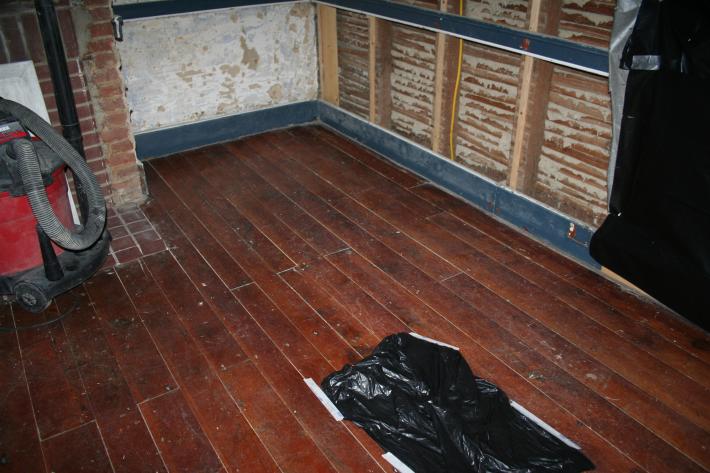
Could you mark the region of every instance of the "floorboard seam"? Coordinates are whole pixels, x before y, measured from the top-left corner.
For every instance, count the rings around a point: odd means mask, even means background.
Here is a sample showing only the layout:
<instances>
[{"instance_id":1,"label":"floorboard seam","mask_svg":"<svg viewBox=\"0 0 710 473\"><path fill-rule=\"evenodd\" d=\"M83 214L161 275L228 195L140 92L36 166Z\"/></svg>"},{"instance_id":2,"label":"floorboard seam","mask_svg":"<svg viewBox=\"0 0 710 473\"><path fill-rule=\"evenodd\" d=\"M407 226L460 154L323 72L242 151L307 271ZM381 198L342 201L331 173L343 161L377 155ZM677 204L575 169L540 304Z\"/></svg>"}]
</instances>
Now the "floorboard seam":
<instances>
[{"instance_id":1,"label":"floorboard seam","mask_svg":"<svg viewBox=\"0 0 710 473\"><path fill-rule=\"evenodd\" d=\"M53 434L45 438L40 437L40 441L43 442L54 439L55 438L83 427L96 422L96 419L92 419L92 420L82 423L70 428L58 433Z\"/></svg>"},{"instance_id":2,"label":"floorboard seam","mask_svg":"<svg viewBox=\"0 0 710 473\"><path fill-rule=\"evenodd\" d=\"M348 246L343 248L327 254L322 255L323 258L325 258L336 255L343 252L348 251L353 251L352 247Z\"/></svg>"},{"instance_id":3,"label":"floorboard seam","mask_svg":"<svg viewBox=\"0 0 710 473\"><path fill-rule=\"evenodd\" d=\"M149 402L162 397L171 393L182 390L176 381L176 386L178 386L174 389L168 390L159 394L146 399L136 403L137 406L141 406Z\"/></svg>"},{"instance_id":4,"label":"floorboard seam","mask_svg":"<svg viewBox=\"0 0 710 473\"><path fill-rule=\"evenodd\" d=\"M232 287L234 288L229 288L229 291L236 291L240 289L248 286L255 283L253 282L255 281L249 281L248 283L242 284L238 286ZM288 271L289 270L284 270L284 271ZM288 269L290 270L291 269L293 268Z\"/></svg>"}]
</instances>

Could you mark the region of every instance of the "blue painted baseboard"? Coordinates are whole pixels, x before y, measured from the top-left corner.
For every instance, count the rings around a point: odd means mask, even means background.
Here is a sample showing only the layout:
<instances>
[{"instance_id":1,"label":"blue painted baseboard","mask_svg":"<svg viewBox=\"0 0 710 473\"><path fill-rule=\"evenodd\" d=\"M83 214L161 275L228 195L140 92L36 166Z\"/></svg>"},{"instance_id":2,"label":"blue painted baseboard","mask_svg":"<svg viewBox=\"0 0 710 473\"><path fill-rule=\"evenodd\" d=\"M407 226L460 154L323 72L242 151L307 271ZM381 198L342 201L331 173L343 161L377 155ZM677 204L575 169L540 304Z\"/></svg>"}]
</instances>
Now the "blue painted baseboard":
<instances>
[{"instance_id":1,"label":"blue painted baseboard","mask_svg":"<svg viewBox=\"0 0 710 473\"><path fill-rule=\"evenodd\" d=\"M479 175L412 142L341 109L320 101L310 101L286 105L164 129L136 134L136 144L138 156L142 160L174 153L277 129L318 122L378 153L472 203L481 209L494 215L588 266L595 268L600 267L589 255L588 247L593 231L590 227L563 215L551 208L499 185ZM570 223L574 223L576 228L575 236L571 239L568 235Z\"/></svg>"},{"instance_id":2,"label":"blue painted baseboard","mask_svg":"<svg viewBox=\"0 0 710 473\"><path fill-rule=\"evenodd\" d=\"M277 129L300 125L317 121L319 108L318 101L306 101L237 114L188 124L139 133L135 135L137 157L141 160L168 155L208 145L237 139L247 136Z\"/></svg>"},{"instance_id":3,"label":"blue painted baseboard","mask_svg":"<svg viewBox=\"0 0 710 473\"><path fill-rule=\"evenodd\" d=\"M472 172L418 145L340 109L319 101L319 118L323 124L382 155L472 203L483 210L504 220L590 267L599 268L598 264L590 257L588 247L593 231L590 227L571 219L540 203L514 192ZM568 237L570 223L575 223L575 238Z\"/></svg>"}]
</instances>

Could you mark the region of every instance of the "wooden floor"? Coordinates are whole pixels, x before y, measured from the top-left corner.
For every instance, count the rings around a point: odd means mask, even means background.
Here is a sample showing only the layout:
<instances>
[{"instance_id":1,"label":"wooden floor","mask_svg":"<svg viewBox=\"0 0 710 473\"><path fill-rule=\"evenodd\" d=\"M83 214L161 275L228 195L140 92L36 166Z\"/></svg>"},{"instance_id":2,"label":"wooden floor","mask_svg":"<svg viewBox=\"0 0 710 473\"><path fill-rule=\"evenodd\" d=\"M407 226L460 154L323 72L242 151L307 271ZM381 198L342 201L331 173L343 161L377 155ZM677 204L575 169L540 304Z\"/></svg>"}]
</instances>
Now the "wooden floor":
<instances>
[{"instance_id":1,"label":"wooden floor","mask_svg":"<svg viewBox=\"0 0 710 473\"><path fill-rule=\"evenodd\" d=\"M79 310L49 329L0 335L0 436L1 472L353 472L393 471L381 458L381 450L352 424L335 422L303 383L304 376L317 380L366 354L387 334L410 330L460 347L474 372L500 385L508 395L576 442L603 472L700 472L710 467L709 336L662 309L622 292L610 282L560 256L405 171L320 128L303 128L274 133L152 161L145 166L152 200L142 209L170 248L103 272L58 301L58 311L79 300ZM4 325L29 323L33 316L3 306L1 317Z\"/></svg>"}]
</instances>

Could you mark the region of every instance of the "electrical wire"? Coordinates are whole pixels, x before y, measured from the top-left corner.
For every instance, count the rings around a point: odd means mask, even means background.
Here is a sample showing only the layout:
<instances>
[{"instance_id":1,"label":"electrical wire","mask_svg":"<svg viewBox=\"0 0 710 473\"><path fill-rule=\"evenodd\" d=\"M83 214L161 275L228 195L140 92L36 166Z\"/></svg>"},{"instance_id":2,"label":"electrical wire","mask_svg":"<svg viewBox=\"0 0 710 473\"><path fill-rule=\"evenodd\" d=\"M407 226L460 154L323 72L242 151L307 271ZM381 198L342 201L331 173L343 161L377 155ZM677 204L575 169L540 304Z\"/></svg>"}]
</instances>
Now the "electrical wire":
<instances>
[{"instance_id":1,"label":"electrical wire","mask_svg":"<svg viewBox=\"0 0 710 473\"><path fill-rule=\"evenodd\" d=\"M454 134L454 128L457 109L458 97L462 73L463 51L464 42L463 39L459 38L458 60L457 71L457 76L454 90L452 98L452 111L450 119L449 139L450 153L450 159L455 161ZM464 9L464 0L459 0L459 15L463 17Z\"/></svg>"},{"instance_id":2,"label":"electrical wire","mask_svg":"<svg viewBox=\"0 0 710 473\"><path fill-rule=\"evenodd\" d=\"M34 329L43 327L48 326L63 319L72 312L77 309L79 305L79 301L78 297L75 297L73 303L68 309L61 313L56 317L52 319L42 322L34 324L28 325L24 325L12 327L8 327L0 326L0 332L6 333L11 332L15 332ZM12 303L6 304L11 305Z\"/></svg>"}]
</instances>

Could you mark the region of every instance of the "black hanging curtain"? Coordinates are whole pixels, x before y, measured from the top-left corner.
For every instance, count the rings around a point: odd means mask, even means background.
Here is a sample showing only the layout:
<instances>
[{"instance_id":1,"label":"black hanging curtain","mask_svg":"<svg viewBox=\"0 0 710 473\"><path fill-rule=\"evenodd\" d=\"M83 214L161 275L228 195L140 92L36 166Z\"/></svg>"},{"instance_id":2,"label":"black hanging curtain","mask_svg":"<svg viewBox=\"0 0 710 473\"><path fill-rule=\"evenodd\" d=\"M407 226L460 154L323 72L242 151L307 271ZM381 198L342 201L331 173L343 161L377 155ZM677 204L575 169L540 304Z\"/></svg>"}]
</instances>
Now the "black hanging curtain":
<instances>
[{"instance_id":1,"label":"black hanging curtain","mask_svg":"<svg viewBox=\"0 0 710 473\"><path fill-rule=\"evenodd\" d=\"M629 71L627 81L610 205L610 213L591 241L590 252L597 261L641 288L682 315L707 329L710 316L710 3L706 0L643 0L634 28L622 54L621 68Z\"/></svg>"}]
</instances>

